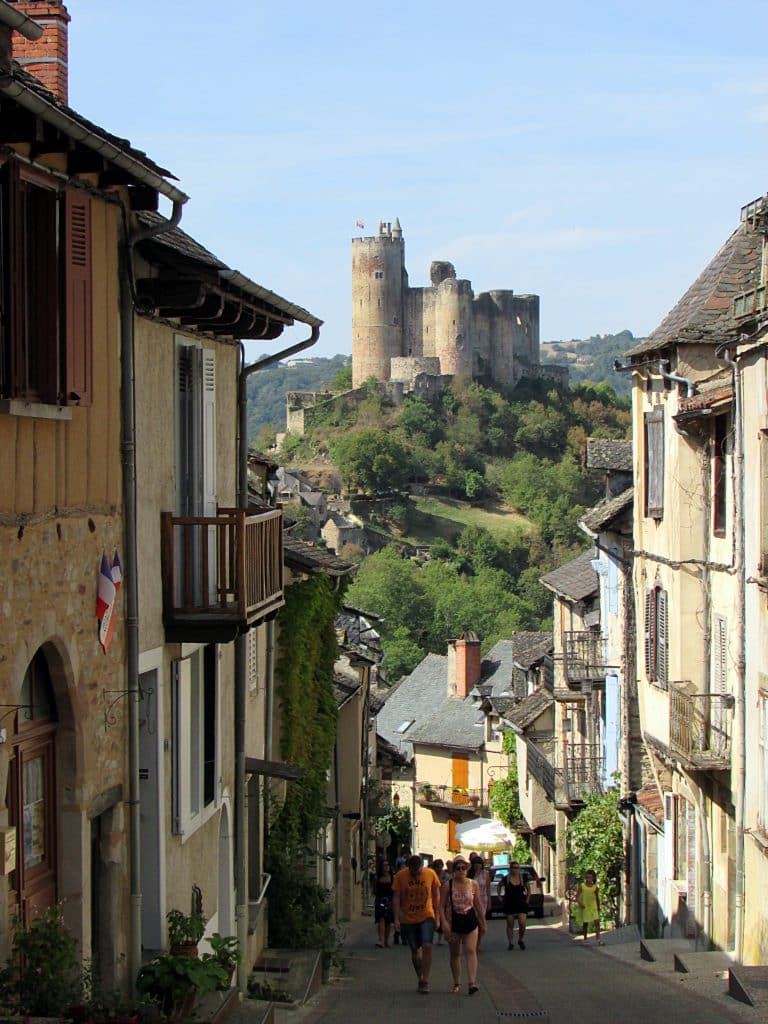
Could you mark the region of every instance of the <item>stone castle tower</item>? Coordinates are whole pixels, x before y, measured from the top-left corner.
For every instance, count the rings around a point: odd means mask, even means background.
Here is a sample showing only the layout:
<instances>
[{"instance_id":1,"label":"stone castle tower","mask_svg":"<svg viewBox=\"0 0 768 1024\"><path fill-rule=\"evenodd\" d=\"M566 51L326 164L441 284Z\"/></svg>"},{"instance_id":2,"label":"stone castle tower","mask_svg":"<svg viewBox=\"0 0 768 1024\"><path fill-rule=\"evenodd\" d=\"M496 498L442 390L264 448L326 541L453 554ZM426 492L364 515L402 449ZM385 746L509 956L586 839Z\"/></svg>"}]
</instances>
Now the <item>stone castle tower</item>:
<instances>
[{"instance_id":1,"label":"stone castle tower","mask_svg":"<svg viewBox=\"0 0 768 1024\"><path fill-rule=\"evenodd\" d=\"M535 295L516 295L510 290L491 291L475 296L470 281L457 278L451 262L433 261L430 270L431 285L423 288L409 288L402 230L398 218L393 223L380 223L378 236L352 239L352 363L354 388L371 376L381 381L398 380L412 384L419 375L450 377L459 374L488 379L504 386L514 386L522 376L539 376L539 297Z\"/></svg>"}]
</instances>

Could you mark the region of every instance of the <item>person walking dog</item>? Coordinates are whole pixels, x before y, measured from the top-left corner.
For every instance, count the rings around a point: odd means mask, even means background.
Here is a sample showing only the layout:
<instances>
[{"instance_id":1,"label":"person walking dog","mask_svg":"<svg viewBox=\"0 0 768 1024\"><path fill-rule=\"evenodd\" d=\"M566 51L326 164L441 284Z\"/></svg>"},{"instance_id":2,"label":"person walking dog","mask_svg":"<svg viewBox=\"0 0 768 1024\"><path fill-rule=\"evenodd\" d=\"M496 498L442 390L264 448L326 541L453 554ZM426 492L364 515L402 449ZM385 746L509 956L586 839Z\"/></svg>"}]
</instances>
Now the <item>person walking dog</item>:
<instances>
[{"instance_id":1,"label":"person walking dog","mask_svg":"<svg viewBox=\"0 0 768 1024\"><path fill-rule=\"evenodd\" d=\"M410 947L413 966L418 978L418 993L428 994L432 960L432 945L435 929L440 913L440 884L437 876L431 868L423 867L419 855L412 855L407 862L407 866L398 872L392 884L394 929Z\"/></svg>"}]
</instances>

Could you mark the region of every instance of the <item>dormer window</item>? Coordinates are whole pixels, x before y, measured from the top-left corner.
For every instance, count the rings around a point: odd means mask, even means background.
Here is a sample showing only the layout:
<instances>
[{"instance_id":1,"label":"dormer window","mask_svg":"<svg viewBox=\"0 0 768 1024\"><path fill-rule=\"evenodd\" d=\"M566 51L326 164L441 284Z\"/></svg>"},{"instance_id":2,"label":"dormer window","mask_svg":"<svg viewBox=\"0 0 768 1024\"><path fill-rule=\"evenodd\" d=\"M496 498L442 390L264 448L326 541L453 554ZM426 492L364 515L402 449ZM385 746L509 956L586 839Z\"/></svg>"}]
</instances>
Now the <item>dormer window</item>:
<instances>
[{"instance_id":1,"label":"dormer window","mask_svg":"<svg viewBox=\"0 0 768 1024\"><path fill-rule=\"evenodd\" d=\"M406 720L397 728L396 732L400 734L404 734L414 724L415 720L411 719L412 720Z\"/></svg>"}]
</instances>

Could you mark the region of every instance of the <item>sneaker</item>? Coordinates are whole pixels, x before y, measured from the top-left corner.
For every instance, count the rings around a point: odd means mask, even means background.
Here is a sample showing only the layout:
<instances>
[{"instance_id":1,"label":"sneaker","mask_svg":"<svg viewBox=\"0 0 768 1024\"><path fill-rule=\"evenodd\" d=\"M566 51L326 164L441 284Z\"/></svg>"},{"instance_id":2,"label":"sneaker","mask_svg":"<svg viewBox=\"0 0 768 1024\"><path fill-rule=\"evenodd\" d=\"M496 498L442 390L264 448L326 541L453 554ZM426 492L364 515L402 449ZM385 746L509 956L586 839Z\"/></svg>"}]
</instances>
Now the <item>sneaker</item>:
<instances>
[{"instance_id":1,"label":"sneaker","mask_svg":"<svg viewBox=\"0 0 768 1024\"><path fill-rule=\"evenodd\" d=\"M521 940L518 944L521 950L525 950L526 948L525 942Z\"/></svg>"},{"instance_id":2,"label":"sneaker","mask_svg":"<svg viewBox=\"0 0 768 1024\"><path fill-rule=\"evenodd\" d=\"M507 949L510 950L510 951L514 949L514 943L510 942L509 941Z\"/></svg>"},{"instance_id":3,"label":"sneaker","mask_svg":"<svg viewBox=\"0 0 768 1024\"><path fill-rule=\"evenodd\" d=\"M420 981L418 984L418 992L421 994L429 994L429 983L425 981Z\"/></svg>"}]
</instances>

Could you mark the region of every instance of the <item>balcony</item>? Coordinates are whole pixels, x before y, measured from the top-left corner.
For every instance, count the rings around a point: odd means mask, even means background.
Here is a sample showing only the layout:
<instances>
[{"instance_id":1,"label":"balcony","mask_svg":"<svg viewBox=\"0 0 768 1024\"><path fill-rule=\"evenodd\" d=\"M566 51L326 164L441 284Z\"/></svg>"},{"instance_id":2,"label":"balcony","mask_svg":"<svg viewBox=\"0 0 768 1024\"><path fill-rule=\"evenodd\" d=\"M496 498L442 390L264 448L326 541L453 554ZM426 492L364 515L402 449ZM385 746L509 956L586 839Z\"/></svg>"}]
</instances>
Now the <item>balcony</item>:
<instances>
[{"instance_id":1,"label":"balcony","mask_svg":"<svg viewBox=\"0 0 768 1024\"><path fill-rule=\"evenodd\" d=\"M530 775L543 789L549 799L553 799L555 794L555 779L556 775L554 766L543 751L530 740L526 740L527 752L527 770Z\"/></svg>"},{"instance_id":2,"label":"balcony","mask_svg":"<svg viewBox=\"0 0 768 1024\"><path fill-rule=\"evenodd\" d=\"M474 812L488 807L488 796L487 791L448 785L435 785L425 782L416 782L416 800L418 804L425 807L444 808L455 810L464 810Z\"/></svg>"},{"instance_id":3,"label":"balcony","mask_svg":"<svg viewBox=\"0 0 768 1024\"><path fill-rule=\"evenodd\" d=\"M670 748L684 764L693 769L725 770L730 769L732 716L734 700L730 694L693 693L691 683L670 683L669 695L670 719Z\"/></svg>"},{"instance_id":4,"label":"balcony","mask_svg":"<svg viewBox=\"0 0 768 1024\"><path fill-rule=\"evenodd\" d=\"M222 508L213 516L179 516L162 512L161 525L163 595L163 617L167 642L228 642L279 609L284 602L283 585L282 510L250 515L244 510Z\"/></svg>"},{"instance_id":5,"label":"balcony","mask_svg":"<svg viewBox=\"0 0 768 1024\"><path fill-rule=\"evenodd\" d=\"M606 674L605 655L605 640L601 633L590 631L568 632L564 633L563 654L563 668L566 681L570 688L576 689L604 682Z\"/></svg>"},{"instance_id":6,"label":"balcony","mask_svg":"<svg viewBox=\"0 0 768 1024\"><path fill-rule=\"evenodd\" d=\"M579 743L566 745L558 753L557 766L555 772L555 806L562 810L586 803L589 796L603 792L603 783L604 761L600 745Z\"/></svg>"}]
</instances>

